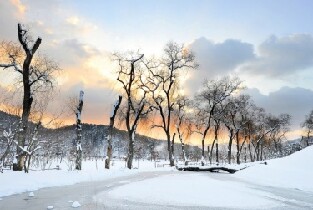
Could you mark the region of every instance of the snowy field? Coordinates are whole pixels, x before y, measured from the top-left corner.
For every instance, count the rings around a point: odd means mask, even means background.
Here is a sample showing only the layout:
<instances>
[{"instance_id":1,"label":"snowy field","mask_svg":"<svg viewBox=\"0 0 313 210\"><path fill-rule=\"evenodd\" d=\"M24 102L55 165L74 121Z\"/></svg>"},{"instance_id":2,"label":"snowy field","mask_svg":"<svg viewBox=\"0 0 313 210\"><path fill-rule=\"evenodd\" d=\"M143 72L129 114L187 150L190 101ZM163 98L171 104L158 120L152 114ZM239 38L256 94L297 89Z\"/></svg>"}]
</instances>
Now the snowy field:
<instances>
[{"instance_id":1,"label":"snowy field","mask_svg":"<svg viewBox=\"0 0 313 210\"><path fill-rule=\"evenodd\" d=\"M214 179L210 176L208 176L208 172L180 172L183 174L173 174L128 184L117 188L112 191L108 194L114 198L120 198L122 197L132 201L156 204L180 206L204 206L246 208L257 206L264 207L275 206L275 202L267 199L271 195L267 193L246 187L244 183L229 181L225 179ZM99 200L104 197L101 193L95 198Z\"/></svg>"},{"instance_id":2,"label":"snowy field","mask_svg":"<svg viewBox=\"0 0 313 210\"><path fill-rule=\"evenodd\" d=\"M264 186L268 186L290 188L313 192L313 168L312 164L313 156L313 145L304 149L289 156L283 158L275 159L267 161L268 165L261 164L257 164L244 170L238 172L233 175L232 176L257 184Z\"/></svg>"},{"instance_id":3,"label":"snowy field","mask_svg":"<svg viewBox=\"0 0 313 210\"><path fill-rule=\"evenodd\" d=\"M267 161L267 165L256 163L252 163L249 167L234 174L222 173L196 172L179 172L174 169L167 166L163 167L155 167L155 162L145 161L139 162L139 169L129 170L125 168L125 162L121 161L115 161L111 170L104 170L104 161L92 161L84 162L82 171L68 171L65 165L61 166L61 170L32 171L28 174L21 172L4 171L0 176L0 197L2 197L2 201L6 200L5 196L17 193L33 191L45 187L69 185L85 181L89 182L105 180L110 183L110 179L119 177L122 179L111 184L104 184L110 187L91 195L88 202L101 203L106 206L110 198L113 204L118 201L116 205L123 204L127 205L131 204L135 205L134 210L138 206L151 205L180 206L179 208L186 209L191 206L204 207L239 208L239 209L272 208L283 209L290 204L306 208L313 208L313 169L310 165L310 162L313 158L313 147L309 147L290 156L278 159ZM158 162L157 165L162 166L168 162ZM299 193L300 201L293 198ZM130 175L135 175L138 174L137 178L130 178ZM168 171L165 173L159 173L156 171ZM301 200L301 196L306 196L305 200ZM138 167L138 161L134 165ZM237 165L233 168L239 168Z\"/></svg>"},{"instance_id":4,"label":"snowy field","mask_svg":"<svg viewBox=\"0 0 313 210\"><path fill-rule=\"evenodd\" d=\"M312 180L313 174L313 168L308 165L308 161L313 160L313 147L309 147L290 156L278 159L267 161L267 165L254 163L249 167L232 175L230 174L220 174L208 175L208 172L183 172L180 174L174 174L142 181L125 185L113 190L108 194L114 198L126 198L127 200L145 203L162 204L169 204L179 206L203 206L249 208L255 207L262 208L268 208L280 205L278 201L284 200L283 198L264 191L268 187L290 188L300 190L304 190L313 193L313 184ZM103 195L99 194L95 199L100 200Z\"/></svg>"},{"instance_id":5,"label":"snowy field","mask_svg":"<svg viewBox=\"0 0 313 210\"><path fill-rule=\"evenodd\" d=\"M83 171L69 171L66 163L64 162L61 164L53 163L49 168L55 168L57 164L60 166L60 170L47 170L43 171L39 170L31 170L28 174L23 172L15 172L7 170L0 174L0 197L28 191L32 191L37 190L41 188L48 187L70 185L81 182L92 181L97 181L104 180L116 177L126 176L138 173L145 171L154 171L175 170L169 167L164 167L163 168L163 164L167 164L167 162L157 162L158 166L162 166L157 168L155 162L147 161L134 162L134 166L137 169L130 170L125 167L125 161L113 161L113 165L110 170L104 169L104 161L96 161L83 161Z\"/></svg>"}]
</instances>

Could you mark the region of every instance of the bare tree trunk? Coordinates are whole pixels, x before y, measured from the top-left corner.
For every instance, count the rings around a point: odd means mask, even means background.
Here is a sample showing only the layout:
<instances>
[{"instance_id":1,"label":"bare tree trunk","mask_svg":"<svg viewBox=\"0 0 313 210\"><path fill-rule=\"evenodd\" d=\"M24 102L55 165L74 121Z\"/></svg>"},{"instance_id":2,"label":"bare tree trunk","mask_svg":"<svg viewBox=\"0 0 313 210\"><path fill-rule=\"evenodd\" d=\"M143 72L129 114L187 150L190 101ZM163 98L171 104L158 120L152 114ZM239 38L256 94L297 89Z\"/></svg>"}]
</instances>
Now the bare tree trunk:
<instances>
[{"instance_id":1,"label":"bare tree trunk","mask_svg":"<svg viewBox=\"0 0 313 210\"><path fill-rule=\"evenodd\" d=\"M174 162L173 153L171 146L171 140L169 132L167 134L167 138L168 146L169 156L170 166L174 166Z\"/></svg>"},{"instance_id":2,"label":"bare tree trunk","mask_svg":"<svg viewBox=\"0 0 313 210\"><path fill-rule=\"evenodd\" d=\"M234 133L233 135L233 130L231 129L228 131L230 132L229 137L228 152L228 163L231 164L231 157L232 145L233 137Z\"/></svg>"},{"instance_id":3,"label":"bare tree trunk","mask_svg":"<svg viewBox=\"0 0 313 210\"><path fill-rule=\"evenodd\" d=\"M258 160L262 161L263 159L263 154L264 144L262 140L261 146L260 159Z\"/></svg>"},{"instance_id":4,"label":"bare tree trunk","mask_svg":"<svg viewBox=\"0 0 313 210\"><path fill-rule=\"evenodd\" d=\"M201 161L201 165L204 166L205 154L204 147L205 149L204 144L205 138L207 134L208 130L209 132L210 126L207 126L202 135L202 154ZM208 153L210 154L210 149L208 149ZM210 125L210 119L208 124Z\"/></svg>"},{"instance_id":5,"label":"bare tree trunk","mask_svg":"<svg viewBox=\"0 0 313 210\"><path fill-rule=\"evenodd\" d=\"M185 153L185 145L183 140L182 135L180 131L179 127L177 127L178 136L181 143L182 149L182 158L184 162L184 165L188 165L187 159Z\"/></svg>"},{"instance_id":6,"label":"bare tree trunk","mask_svg":"<svg viewBox=\"0 0 313 210\"><path fill-rule=\"evenodd\" d=\"M236 160L237 164L240 164L240 148L239 135L239 131L237 131L236 134L236 146L237 150L236 155Z\"/></svg>"},{"instance_id":7,"label":"bare tree trunk","mask_svg":"<svg viewBox=\"0 0 313 210\"><path fill-rule=\"evenodd\" d=\"M216 141L215 138L214 140L211 147L209 158L210 164L212 164L213 154L213 149L215 145Z\"/></svg>"},{"instance_id":8,"label":"bare tree trunk","mask_svg":"<svg viewBox=\"0 0 313 210\"><path fill-rule=\"evenodd\" d=\"M79 103L77 107L76 114L76 130L77 134L76 147L76 158L75 165L76 163L75 169L80 170L82 169L82 147L81 143L82 137L82 129L81 116L83 105L83 98L84 92L80 90Z\"/></svg>"},{"instance_id":9,"label":"bare tree trunk","mask_svg":"<svg viewBox=\"0 0 313 210\"><path fill-rule=\"evenodd\" d=\"M175 140L176 133L174 133L172 139L171 144L171 148L172 152L173 160L175 159L174 156L175 158L174 152L174 148L175 144L174 140Z\"/></svg>"},{"instance_id":10,"label":"bare tree trunk","mask_svg":"<svg viewBox=\"0 0 313 210\"><path fill-rule=\"evenodd\" d=\"M127 166L130 170L132 167L133 160L134 154L134 139L135 131L133 130L132 129L129 133L129 142L128 153L127 162Z\"/></svg>"},{"instance_id":11,"label":"bare tree trunk","mask_svg":"<svg viewBox=\"0 0 313 210\"><path fill-rule=\"evenodd\" d=\"M185 146L183 142L182 145L182 155L184 163L184 165L188 165L188 164L185 152Z\"/></svg>"},{"instance_id":12,"label":"bare tree trunk","mask_svg":"<svg viewBox=\"0 0 313 210\"><path fill-rule=\"evenodd\" d=\"M201 165L204 166L204 159L205 155L204 150L204 143L205 137L203 137L202 140L202 154L201 161Z\"/></svg>"},{"instance_id":13,"label":"bare tree trunk","mask_svg":"<svg viewBox=\"0 0 313 210\"><path fill-rule=\"evenodd\" d=\"M219 147L218 140L218 135L219 127L219 123L216 123L215 128L215 132L214 130L215 135L216 149L216 160L217 166L219 163L219 150L218 145Z\"/></svg>"},{"instance_id":14,"label":"bare tree trunk","mask_svg":"<svg viewBox=\"0 0 313 210\"><path fill-rule=\"evenodd\" d=\"M259 139L256 144L255 149L256 161L260 161L260 149L261 139Z\"/></svg>"},{"instance_id":15,"label":"bare tree trunk","mask_svg":"<svg viewBox=\"0 0 313 210\"><path fill-rule=\"evenodd\" d=\"M251 138L249 141L248 150L249 148L250 161L253 162L254 162L254 159L252 155L251 144L250 140L251 142Z\"/></svg>"},{"instance_id":16,"label":"bare tree trunk","mask_svg":"<svg viewBox=\"0 0 313 210\"><path fill-rule=\"evenodd\" d=\"M31 159L31 155L26 155L25 158L24 168L24 172L27 173L29 172L29 168Z\"/></svg>"},{"instance_id":17,"label":"bare tree trunk","mask_svg":"<svg viewBox=\"0 0 313 210\"><path fill-rule=\"evenodd\" d=\"M207 150L208 148L207 152L208 150L208 156L210 153L210 145L208 145Z\"/></svg>"},{"instance_id":18,"label":"bare tree trunk","mask_svg":"<svg viewBox=\"0 0 313 210\"><path fill-rule=\"evenodd\" d=\"M110 168L110 161L112 157L112 141L113 135L114 123L115 117L120 105L122 100L122 96L119 96L119 98L115 105L114 106L112 114L110 118L109 132L108 141L107 154L107 158L105 160L105 168L108 169Z\"/></svg>"}]
</instances>

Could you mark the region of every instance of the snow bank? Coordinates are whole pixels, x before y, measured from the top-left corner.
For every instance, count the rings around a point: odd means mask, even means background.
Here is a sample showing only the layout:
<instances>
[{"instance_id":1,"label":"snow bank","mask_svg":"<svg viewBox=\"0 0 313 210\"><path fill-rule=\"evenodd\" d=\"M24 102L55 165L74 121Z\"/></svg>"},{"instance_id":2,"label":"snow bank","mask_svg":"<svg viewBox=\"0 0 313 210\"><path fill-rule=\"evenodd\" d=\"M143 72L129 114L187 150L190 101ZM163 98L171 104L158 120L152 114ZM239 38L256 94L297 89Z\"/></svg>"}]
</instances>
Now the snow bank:
<instances>
[{"instance_id":1,"label":"snow bank","mask_svg":"<svg viewBox=\"0 0 313 210\"><path fill-rule=\"evenodd\" d=\"M123 198L127 200L152 204L156 204L180 206L204 206L217 207L248 208L257 206L266 208L275 206L278 204L267 198L272 195L270 194L247 187L244 183L228 181L224 179L212 178L212 174L204 173L183 172L176 174L168 175L132 183L116 188L109 192L109 195L115 198ZM101 202L102 198L106 196L101 193L94 198ZM220 174L215 174L218 176L224 176Z\"/></svg>"},{"instance_id":2,"label":"snow bank","mask_svg":"<svg viewBox=\"0 0 313 210\"><path fill-rule=\"evenodd\" d=\"M313 172L312 162L313 160L313 145L304 149L289 156L277 159L267 161L267 165L262 164L258 164L238 172L232 176L257 184L265 186L269 186L289 188L294 188L307 191L313 191L313 180L312 182Z\"/></svg>"}]
</instances>

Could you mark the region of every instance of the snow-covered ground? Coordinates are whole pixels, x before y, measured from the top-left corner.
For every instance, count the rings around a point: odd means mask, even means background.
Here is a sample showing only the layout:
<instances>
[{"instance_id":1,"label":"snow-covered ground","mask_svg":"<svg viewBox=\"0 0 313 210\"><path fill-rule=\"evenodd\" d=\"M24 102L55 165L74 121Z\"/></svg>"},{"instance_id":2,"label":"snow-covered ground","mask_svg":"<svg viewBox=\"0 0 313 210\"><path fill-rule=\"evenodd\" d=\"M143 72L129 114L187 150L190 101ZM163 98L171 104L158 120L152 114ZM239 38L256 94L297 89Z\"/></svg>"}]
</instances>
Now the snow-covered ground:
<instances>
[{"instance_id":1,"label":"snow-covered ground","mask_svg":"<svg viewBox=\"0 0 313 210\"><path fill-rule=\"evenodd\" d=\"M152 171L166 170L171 171L176 169L165 167L156 168L155 162L145 161L139 162L139 169L129 170L125 168L125 162L121 161L115 161L111 170L104 170L104 161L91 161L83 162L83 171L68 171L66 165L61 165L61 170L32 171L28 174L21 172L4 171L0 176L0 197L17 193L28 191L33 191L40 188L47 187L67 185L85 181L93 181L108 180L112 178L128 176L124 181L120 181L110 188L92 195L96 202L107 202L109 197L124 202L134 202L138 204L142 203L173 206L180 206L185 208L189 206L196 206L200 207L204 206L228 208L240 208L251 209L256 207L261 208L268 208L277 207L282 210L285 205L293 204L297 206L308 207L313 208L313 201L310 200L313 193L313 168L310 163L313 158L313 147L309 147L290 156L278 159L267 161L267 165L256 163L252 163L249 167L234 174L222 173L224 174L204 172L168 172L161 174ZM129 179L129 175L139 173L144 171L148 171L156 176L146 178L138 176L138 179ZM307 196L305 201L293 200L292 193L299 193ZM160 162L156 164L162 166L168 162ZM135 162L133 166L138 167L138 162ZM238 169L245 166L233 166ZM272 191L268 186L276 188ZM285 193L285 197L280 196Z\"/></svg>"},{"instance_id":2,"label":"snow-covered ground","mask_svg":"<svg viewBox=\"0 0 313 210\"><path fill-rule=\"evenodd\" d=\"M173 174L146 180L128 184L117 188L112 191L108 194L114 198L124 198L131 201L156 204L180 206L204 206L244 208L249 208L257 206L266 208L275 206L276 202L266 199L272 195L267 193L246 187L243 183L236 182L223 179L214 179L206 172L181 172L181 174ZM103 196L100 194L95 197L99 200Z\"/></svg>"},{"instance_id":3,"label":"snow-covered ground","mask_svg":"<svg viewBox=\"0 0 313 210\"><path fill-rule=\"evenodd\" d=\"M68 171L68 167L65 163L59 164L61 170L30 171L29 173L19 172L15 172L7 170L0 174L0 197L6 196L18 193L37 190L44 187L48 187L69 185L81 182L88 181L97 181L134 174L145 171L149 171L154 170L158 171L163 170L175 170L168 167L161 167L155 168L155 163L150 161L146 161L134 162L134 167L137 167L139 169L128 170L130 169L125 168L125 161L114 161L113 165L110 170L104 169L104 161L96 161L83 161L83 171ZM56 164L55 162L51 167L53 168ZM157 164L162 164L162 161Z\"/></svg>"},{"instance_id":4,"label":"snow-covered ground","mask_svg":"<svg viewBox=\"0 0 313 210\"><path fill-rule=\"evenodd\" d=\"M291 188L313 192L313 163L312 165L313 157L313 145L304 149L289 156L282 158L275 159L267 161L267 165L261 164L256 164L251 167L245 169L236 173L232 176L257 184L264 186L271 186L276 187Z\"/></svg>"},{"instance_id":5,"label":"snow-covered ground","mask_svg":"<svg viewBox=\"0 0 313 210\"><path fill-rule=\"evenodd\" d=\"M109 195L117 199L122 198L130 201L137 202L167 205L186 206L204 206L246 208L271 208L277 206L282 205L282 201L287 201L286 199L266 191L267 186L277 187L282 190L288 188L303 190L313 193L313 184L312 180L313 174L313 167L310 166L310 161L313 160L313 147L309 147L290 156L278 159L267 161L267 165L258 163L253 163L247 168L232 175L228 174L210 174L207 172L183 172L132 183L118 187L109 192ZM102 195L100 194L94 199L101 200ZM310 206L306 202L301 205ZM288 200L290 202L297 202L292 200Z\"/></svg>"}]
</instances>

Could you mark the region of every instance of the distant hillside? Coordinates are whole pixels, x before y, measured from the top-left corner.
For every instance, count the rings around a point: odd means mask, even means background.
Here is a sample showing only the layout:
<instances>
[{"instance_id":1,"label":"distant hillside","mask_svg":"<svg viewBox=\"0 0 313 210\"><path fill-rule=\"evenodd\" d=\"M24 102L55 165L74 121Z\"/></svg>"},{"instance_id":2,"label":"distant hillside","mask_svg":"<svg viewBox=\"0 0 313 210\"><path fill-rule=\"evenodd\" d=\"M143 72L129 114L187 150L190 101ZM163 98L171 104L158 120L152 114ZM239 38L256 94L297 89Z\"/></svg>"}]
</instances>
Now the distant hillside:
<instances>
[{"instance_id":1,"label":"distant hillside","mask_svg":"<svg viewBox=\"0 0 313 210\"><path fill-rule=\"evenodd\" d=\"M41 127L39 131L39 140L44 141L43 148L39 152L40 155L49 156L55 156L56 154L64 156L68 155L74 146L76 135L75 125L69 125L56 129L50 129ZM85 157L104 157L106 153L108 130L108 126L106 125L83 124L82 140L82 145ZM135 158L145 158L149 159L157 158L168 159L167 142L142 135L137 134L135 138ZM115 129L112 144L113 142L113 156L121 158L126 157L128 152L128 136L127 131ZM3 138L2 135L4 129L8 129L12 124L14 129L19 121L19 117L0 111L0 138ZM186 154L191 158L200 159L200 147L185 145ZM181 155L181 144L175 144L174 150L177 157Z\"/></svg>"}]
</instances>

